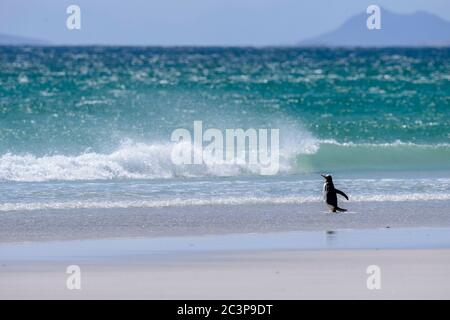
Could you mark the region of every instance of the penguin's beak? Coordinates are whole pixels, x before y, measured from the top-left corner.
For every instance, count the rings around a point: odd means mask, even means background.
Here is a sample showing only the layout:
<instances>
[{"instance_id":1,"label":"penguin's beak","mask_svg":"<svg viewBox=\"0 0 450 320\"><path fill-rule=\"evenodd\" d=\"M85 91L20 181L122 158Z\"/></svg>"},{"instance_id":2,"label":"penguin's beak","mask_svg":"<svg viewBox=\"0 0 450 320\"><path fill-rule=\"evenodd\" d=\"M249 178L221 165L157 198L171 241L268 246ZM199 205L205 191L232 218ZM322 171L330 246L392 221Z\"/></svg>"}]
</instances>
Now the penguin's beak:
<instances>
[{"instance_id":1,"label":"penguin's beak","mask_svg":"<svg viewBox=\"0 0 450 320\"><path fill-rule=\"evenodd\" d=\"M325 179L328 178L323 174L320 175Z\"/></svg>"}]
</instances>

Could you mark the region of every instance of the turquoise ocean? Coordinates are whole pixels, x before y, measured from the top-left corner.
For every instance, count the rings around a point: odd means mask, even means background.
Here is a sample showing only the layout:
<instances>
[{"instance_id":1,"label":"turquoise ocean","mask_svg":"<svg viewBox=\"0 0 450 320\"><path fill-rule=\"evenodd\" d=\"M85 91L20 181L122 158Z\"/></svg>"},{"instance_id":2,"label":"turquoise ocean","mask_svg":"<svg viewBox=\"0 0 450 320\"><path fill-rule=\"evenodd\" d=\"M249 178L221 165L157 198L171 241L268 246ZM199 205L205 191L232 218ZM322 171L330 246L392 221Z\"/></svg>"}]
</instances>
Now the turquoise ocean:
<instances>
[{"instance_id":1,"label":"turquoise ocean","mask_svg":"<svg viewBox=\"0 0 450 320\"><path fill-rule=\"evenodd\" d=\"M81 47L0 47L0 211L51 209L106 208L136 208L198 205L312 203L321 202L322 173L334 174L338 188L346 191L354 202L450 201L450 48L322 49L270 48L186 48ZM198 165L176 166L171 161L171 134L177 127L192 130L194 121L202 121L205 128L279 129L281 145L280 172L273 176L261 176L256 168L243 165Z\"/></svg>"}]
</instances>

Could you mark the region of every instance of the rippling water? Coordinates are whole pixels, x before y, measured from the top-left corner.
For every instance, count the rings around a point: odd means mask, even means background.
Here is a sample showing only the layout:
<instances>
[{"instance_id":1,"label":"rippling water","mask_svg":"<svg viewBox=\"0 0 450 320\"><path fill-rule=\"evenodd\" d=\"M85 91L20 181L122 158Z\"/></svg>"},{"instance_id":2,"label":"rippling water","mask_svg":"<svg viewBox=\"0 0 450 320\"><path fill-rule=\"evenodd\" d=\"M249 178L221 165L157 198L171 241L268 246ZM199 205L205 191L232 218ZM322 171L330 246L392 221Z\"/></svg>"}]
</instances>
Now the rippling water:
<instances>
[{"instance_id":1,"label":"rippling water","mask_svg":"<svg viewBox=\"0 0 450 320\"><path fill-rule=\"evenodd\" d=\"M51 48L0 47L0 184L2 191L0 210L55 207L115 207L262 202L286 202L319 201L321 180L314 180L318 172L333 172L344 178L351 174L353 178L345 182L354 192L357 200L449 200L450 142L450 49L333 49L139 48L91 47ZM170 133L177 128L192 129L194 120L202 120L206 128L279 128L281 137L281 169L279 175L266 181L247 166L174 166L170 160ZM414 179L417 173L430 172L427 180ZM368 184L365 194L359 189ZM402 181L402 171L408 172ZM395 174L397 181L388 179Z\"/></svg>"}]
</instances>

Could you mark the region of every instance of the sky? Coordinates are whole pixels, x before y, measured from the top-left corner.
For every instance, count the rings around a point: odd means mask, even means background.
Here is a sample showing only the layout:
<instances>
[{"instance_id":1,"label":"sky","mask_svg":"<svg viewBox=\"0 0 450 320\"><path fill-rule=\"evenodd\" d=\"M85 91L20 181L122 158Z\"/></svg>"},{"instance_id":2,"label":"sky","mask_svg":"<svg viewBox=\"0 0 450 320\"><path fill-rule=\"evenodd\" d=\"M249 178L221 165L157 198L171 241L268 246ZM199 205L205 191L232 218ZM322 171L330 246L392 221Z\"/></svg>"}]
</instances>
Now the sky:
<instances>
[{"instance_id":1,"label":"sky","mask_svg":"<svg viewBox=\"0 0 450 320\"><path fill-rule=\"evenodd\" d=\"M386 9L400 13L410 13L420 10L430 12L450 21L450 0L219 0L38 0L0 0L0 33L41 39L56 44L153 45L171 46L176 45L234 45L239 46L294 45L302 40L314 37L337 28L349 17L365 11L370 4L376 4ZM81 30L69 30L66 26L67 13L66 8L74 3L81 8Z\"/></svg>"}]
</instances>

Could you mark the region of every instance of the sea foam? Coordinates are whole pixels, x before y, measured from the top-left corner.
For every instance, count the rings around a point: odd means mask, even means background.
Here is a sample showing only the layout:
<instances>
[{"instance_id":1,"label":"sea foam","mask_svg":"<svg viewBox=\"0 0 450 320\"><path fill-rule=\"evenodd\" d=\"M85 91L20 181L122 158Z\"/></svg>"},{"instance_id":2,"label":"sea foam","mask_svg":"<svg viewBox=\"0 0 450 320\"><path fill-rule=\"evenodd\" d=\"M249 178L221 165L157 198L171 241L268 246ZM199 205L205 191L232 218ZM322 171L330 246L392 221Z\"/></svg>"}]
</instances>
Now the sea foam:
<instances>
[{"instance_id":1,"label":"sea foam","mask_svg":"<svg viewBox=\"0 0 450 320\"><path fill-rule=\"evenodd\" d=\"M220 197L204 199L197 198L187 199L148 200L112 201L82 201L48 202L16 203L4 203L0 204L0 211L6 212L11 211L57 210L84 209L116 209L139 208L154 208L177 207L204 206L222 206L227 205L231 206L244 205L297 205L309 203L318 203L322 202L321 197L313 196L289 196L285 197ZM389 194L383 195L379 194L369 195L361 195L350 198L352 202L397 202L420 201L450 201L450 193L412 193L393 195Z\"/></svg>"},{"instance_id":2,"label":"sea foam","mask_svg":"<svg viewBox=\"0 0 450 320\"><path fill-rule=\"evenodd\" d=\"M128 142L123 143L115 152L104 154L94 152L81 154L76 156L54 155L38 157L34 155L14 155L9 153L0 157L0 181L38 182L47 181L81 181L126 179L130 180L145 179L162 179L217 176L217 177L256 174L261 173L262 165L256 164L214 164L206 163L199 165L176 165L172 163L171 154L175 144L152 143L152 144ZM280 172L290 172L293 154L291 149L280 152ZM191 144L179 143L176 149L185 148L187 152L202 152L196 149Z\"/></svg>"},{"instance_id":3,"label":"sea foam","mask_svg":"<svg viewBox=\"0 0 450 320\"><path fill-rule=\"evenodd\" d=\"M49 181L82 181L105 180L141 180L201 177L221 177L247 175L257 175L261 173L261 165L231 164L174 165L171 160L171 154L174 144L152 143L136 143L128 141L121 144L114 152L107 154L92 152L74 156L58 155L50 155L46 156L3 154L0 158L0 181L36 182ZM306 135L302 139L285 137L285 142L280 149L280 174L320 172L331 172L365 170L393 170L437 168L446 169L450 167L450 145L445 144L435 145L424 145L396 142L389 144L369 144L339 143L331 140L321 141ZM192 145L185 145L181 146L191 151Z\"/></svg>"}]
</instances>

